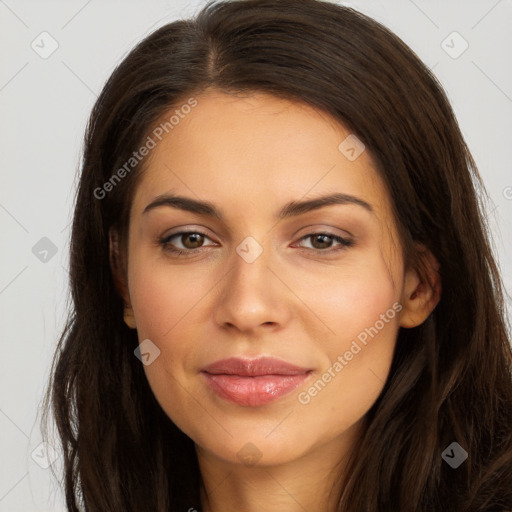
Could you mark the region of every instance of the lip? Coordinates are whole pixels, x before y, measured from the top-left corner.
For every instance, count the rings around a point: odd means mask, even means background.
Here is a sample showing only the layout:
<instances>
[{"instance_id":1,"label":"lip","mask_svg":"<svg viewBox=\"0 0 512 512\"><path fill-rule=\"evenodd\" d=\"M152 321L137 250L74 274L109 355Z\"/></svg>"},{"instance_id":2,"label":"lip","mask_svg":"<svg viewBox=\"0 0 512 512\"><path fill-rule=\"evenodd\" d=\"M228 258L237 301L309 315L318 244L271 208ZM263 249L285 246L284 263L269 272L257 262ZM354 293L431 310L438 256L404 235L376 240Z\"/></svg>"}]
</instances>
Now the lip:
<instances>
[{"instance_id":1,"label":"lip","mask_svg":"<svg viewBox=\"0 0 512 512\"><path fill-rule=\"evenodd\" d=\"M210 388L220 397L235 404L243 406L256 407L275 401L289 393L303 383L311 375L312 369L300 367L279 359L268 357L262 357L255 359L230 358L217 361L202 369L201 372Z\"/></svg>"}]
</instances>

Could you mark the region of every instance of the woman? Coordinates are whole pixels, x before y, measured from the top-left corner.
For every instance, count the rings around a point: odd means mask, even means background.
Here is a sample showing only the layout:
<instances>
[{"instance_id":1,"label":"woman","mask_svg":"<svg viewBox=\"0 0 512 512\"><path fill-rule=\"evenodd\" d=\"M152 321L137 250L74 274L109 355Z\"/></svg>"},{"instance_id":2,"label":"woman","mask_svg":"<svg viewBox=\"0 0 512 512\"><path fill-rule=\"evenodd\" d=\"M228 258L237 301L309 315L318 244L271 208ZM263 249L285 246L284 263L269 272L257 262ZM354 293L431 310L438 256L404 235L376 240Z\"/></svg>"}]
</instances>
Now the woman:
<instances>
[{"instance_id":1,"label":"woman","mask_svg":"<svg viewBox=\"0 0 512 512\"><path fill-rule=\"evenodd\" d=\"M64 450L66 499L69 511L254 511L512 511L512 355L504 319L502 285L490 246L478 194L484 188L448 101L438 82L407 46L380 24L350 9L314 0L244 0L210 3L192 20L169 23L143 40L114 71L94 107L88 127L72 232L70 276L74 309L60 341L45 407L54 411Z\"/></svg>"}]
</instances>

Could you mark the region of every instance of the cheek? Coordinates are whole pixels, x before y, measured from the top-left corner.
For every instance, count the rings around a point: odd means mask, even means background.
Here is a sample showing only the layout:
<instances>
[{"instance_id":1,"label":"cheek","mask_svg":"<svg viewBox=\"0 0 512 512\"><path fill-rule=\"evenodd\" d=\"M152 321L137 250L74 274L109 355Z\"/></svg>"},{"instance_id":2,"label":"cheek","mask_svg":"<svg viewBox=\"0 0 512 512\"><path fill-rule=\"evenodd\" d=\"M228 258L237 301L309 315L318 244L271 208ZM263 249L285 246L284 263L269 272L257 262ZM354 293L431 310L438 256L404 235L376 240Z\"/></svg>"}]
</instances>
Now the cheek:
<instances>
[{"instance_id":1,"label":"cheek","mask_svg":"<svg viewBox=\"0 0 512 512\"><path fill-rule=\"evenodd\" d=\"M345 270L337 277L331 280L328 294L316 292L319 311L324 315L334 333L332 346L342 349L353 340L358 338L363 341L368 330L388 331L389 324L397 324L397 309L401 309L397 302L400 296L383 259L376 253L360 261L357 265Z\"/></svg>"},{"instance_id":2,"label":"cheek","mask_svg":"<svg viewBox=\"0 0 512 512\"><path fill-rule=\"evenodd\" d=\"M189 396L180 392L180 383L185 382L188 377L185 373L193 370L197 354L197 347L201 345L200 337L202 332L199 328L207 319L198 319L198 314L203 314L201 307L207 299L208 293L212 292L218 277L213 275L206 269L200 269L196 266L193 271L189 271L183 266L172 266L167 262L162 260L148 264L140 257L140 263L133 257L129 284L130 288L130 297L136 318L139 343L148 338L158 347L159 355L152 364L143 367L157 400L169 401L163 409L179 410L194 405L181 402Z\"/></svg>"},{"instance_id":3,"label":"cheek","mask_svg":"<svg viewBox=\"0 0 512 512\"><path fill-rule=\"evenodd\" d=\"M130 289L130 296L136 317L139 336L158 339L172 338L173 332L186 328L188 317L205 297L215 284L215 279L207 269L196 266L193 271L187 270L186 266L171 265L163 259L156 262L138 264L137 260L133 261L133 265L129 283Z\"/></svg>"},{"instance_id":4,"label":"cheek","mask_svg":"<svg viewBox=\"0 0 512 512\"><path fill-rule=\"evenodd\" d=\"M195 350L191 350L191 342L198 340L197 323L197 313L200 309L201 301L214 286L215 280L210 276L211 284L208 280L208 273L195 270L193 275L183 267L172 267L164 261L147 264L140 258L141 264L133 257L131 271L129 275L130 297L136 318L139 343L148 338L157 346L160 352L157 358L149 365L144 366L146 377L156 399L166 413L179 428L188 431L197 419L189 418L185 411L193 411L199 418L201 410L197 410L198 391L184 392L189 386L189 376L186 372L193 368Z\"/></svg>"},{"instance_id":5,"label":"cheek","mask_svg":"<svg viewBox=\"0 0 512 512\"><path fill-rule=\"evenodd\" d=\"M327 430L338 431L339 427L348 428L368 411L380 394L387 378L392 361L399 325L399 312L401 308L395 286L384 260L377 255L365 260L364 265L368 270L353 268L343 276L338 277L336 291L325 297L319 305L325 316L334 334L322 342L322 348L327 356L325 366L315 382L301 395L300 400L307 410L311 407L321 411L329 411Z\"/></svg>"}]
</instances>

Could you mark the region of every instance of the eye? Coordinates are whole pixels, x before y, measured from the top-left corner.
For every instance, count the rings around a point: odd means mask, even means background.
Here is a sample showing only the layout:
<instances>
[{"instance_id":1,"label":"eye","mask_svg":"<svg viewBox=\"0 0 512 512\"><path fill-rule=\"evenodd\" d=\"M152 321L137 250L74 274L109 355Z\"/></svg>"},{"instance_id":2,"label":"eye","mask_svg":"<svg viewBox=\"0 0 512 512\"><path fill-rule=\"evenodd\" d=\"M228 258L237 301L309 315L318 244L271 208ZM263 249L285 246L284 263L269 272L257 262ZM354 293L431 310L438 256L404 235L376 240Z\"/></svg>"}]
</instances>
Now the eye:
<instances>
[{"instance_id":1,"label":"eye","mask_svg":"<svg viewBox=\"0 0 512 512\"><path fill-rule=\"evenodd\" d=\"M178 256L188 256L200 251L204 247L204 241L209 238L205 233L198 231L182 231L162 238L159 243L165 251L172 253ZM299 241L310 239L312 247L300 247L317 252L331 253L345 249L354 245L354 241L331 233L322 232L320 233L311 233L302 237ZM176 242L170 242L175 239L182 247L176 247ZM333 246L333 242L337 242L339 246Z\"/></svg>"},{"instance_id":2,"label":"eye","mask_svg":"<svg viewBox=\"0 0 512 512\"><path fill-rule=\"evenodd\" d=\"M329 253L345 249L354 245L354 241L331 233L324 232L320 233L311 233L301 238L300 241L311 239L312 250L317 250L317 252L329 252ZM333 241L338 242L339 245L332 248ZM308 249L311 247L306 247L304 248Z\"/></svg>"},{"instance_id":3,"label":"eye","mask_svg":"<svg viewBox=\"0 0 512 512\"><path fill-rule=\"evenodd\" d=\"M159 242L165 250L175 254L182 255L194 253L203 246L204 240L205 238L209 238L205 233L198 231L186 231L182 232L178 232L163 238ZM181 243L182 247L176 247L176 244L171 242L174 238Z\"/></svg>"}]
</instances>

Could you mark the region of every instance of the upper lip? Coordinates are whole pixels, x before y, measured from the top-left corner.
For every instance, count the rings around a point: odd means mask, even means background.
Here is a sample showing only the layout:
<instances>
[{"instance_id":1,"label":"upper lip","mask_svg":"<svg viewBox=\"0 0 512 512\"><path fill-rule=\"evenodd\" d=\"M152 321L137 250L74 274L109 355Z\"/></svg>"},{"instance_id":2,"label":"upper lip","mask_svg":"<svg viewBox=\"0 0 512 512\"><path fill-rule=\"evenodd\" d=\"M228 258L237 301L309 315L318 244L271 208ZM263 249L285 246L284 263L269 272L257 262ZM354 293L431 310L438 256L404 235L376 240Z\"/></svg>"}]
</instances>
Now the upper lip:
<instances>
[{"instance_id":1,"label":"upper lip","mask_svg":"<svg viewBox=\"0 0 512 512\"><path fill-rule=\"evenodd\" d=\"M211 374L222 374L244 376L281 375L296 375L306 373L310 369L297 366L277 358L269 357L261 357L254 359L245 359L233 357L214 362L201 370Z\"/></svg>"}]
</instances>

